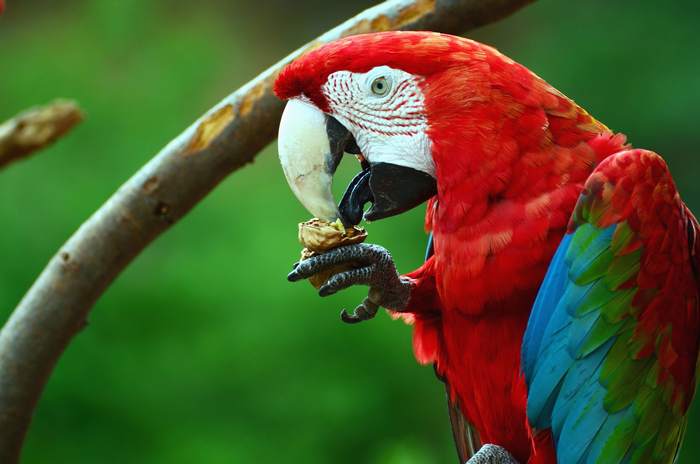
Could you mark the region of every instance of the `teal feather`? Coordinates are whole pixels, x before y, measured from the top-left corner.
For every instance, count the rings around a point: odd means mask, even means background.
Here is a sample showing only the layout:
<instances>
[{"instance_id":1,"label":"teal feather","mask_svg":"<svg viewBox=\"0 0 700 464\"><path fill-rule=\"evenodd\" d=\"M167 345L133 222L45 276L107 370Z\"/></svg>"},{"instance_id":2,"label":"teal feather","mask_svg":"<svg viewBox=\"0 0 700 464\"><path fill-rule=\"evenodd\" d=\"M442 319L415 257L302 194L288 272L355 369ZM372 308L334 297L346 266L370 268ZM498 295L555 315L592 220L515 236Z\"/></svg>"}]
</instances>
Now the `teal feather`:
<instances>
[{"instance_id":1,"label":"teal feather","mask_svg":"<svg viewBox=\"0 0 700 464\"><path fill-rule=\"evenodd\" d=\"M684 430L688 390L680 390L669 373L668 364L683 355L697 363L697 351L692 358L669 343L693 328L697 332L697 278L689 280L691 289L681 295L683 304L675 308L676 300L665 298L673 306L666 308L657 305L665 291L681 289L683 275L665 274L671 266L686 266L682 272L692 272L688 254L662 255L672 247L682 247L687 239L694 246L698 225L685 210L675 216L668 213L684 208L669 183L660 188L652 182L668 174L664 165L633 171L639 167L624 160L616 169L629 169L641 177L630 178L618 193L617 185L599 177L588 183L572 217L572 225L557 249L537 296L526 331L522 349L523 369L528 389L527 415L535 430L551 428L559 464L595 464L630 463L671 464ZM663 209L639 213L631 207L643 206L636 195L637 182L650 183L639 190L654 199L671 202ZM670 325L666 311L672 311L690 327ZM653 275L661 276L658 287L650 286ZM620 211L637 216L621 218ZM666 325L653 326L665 317Z\"/></svg>"}]
</instances>

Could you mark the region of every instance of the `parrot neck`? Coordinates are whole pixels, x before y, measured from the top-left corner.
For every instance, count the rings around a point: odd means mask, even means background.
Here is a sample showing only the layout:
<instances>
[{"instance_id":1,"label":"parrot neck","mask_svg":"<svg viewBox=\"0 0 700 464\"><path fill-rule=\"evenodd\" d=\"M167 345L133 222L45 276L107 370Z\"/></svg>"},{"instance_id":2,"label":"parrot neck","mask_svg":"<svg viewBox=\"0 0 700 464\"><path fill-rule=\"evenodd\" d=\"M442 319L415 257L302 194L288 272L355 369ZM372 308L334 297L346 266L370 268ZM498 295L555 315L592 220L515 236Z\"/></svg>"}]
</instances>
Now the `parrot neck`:
<instances>
[{"instance_id":1,"label":"parrot neck","mask_svg":"<svg viewBox=\"0 0 700 464\"><path fill-rule=\"evenodd\" d=\"M457 154L446 157L451 160L447 163L436 162L436 172L438 180L438 205L440 220L436 221L437 228L471 230L475 236L484 232L479 226L484 221L496 227L494 214L498 212L505 221L511 222L522 219L523 207L533 207L538 197L546 206L547 196L573 182L583 182L585 176L572 177L572 172L557 170L563 160L559 159L555 150L538 154L543 159L550 158L549 162L539 166L533 165L532 160L515 153L505 153L484 163L473 164L468 160L455 160ZM587 156L585 162L591 166L595 164L594 156ZM481 152L473 158L488 159Z\"/></svg>"},{"instance_id":2,"label":"parrot neck","mask_svg":"<svg viewBox=\"0 0 700 464\"><path fill-rule=\"evenodd\" d=\"M503 58L487 56L488 70L455 68L436 77L425 86L426 115L437 182L437 205L428 210L427 222L432 225L438 292L446 310L456 310L465 315L483 314L490 302L504 302L515 288L534 293L540 284L552 255L565 231L577 199L585 181L600 161L625 147L625 136L614 134L572 101L524 68ZM529 310L529 301L521 307L509 311Z\"/></svg>"},{"instance_id":3,"label":"parrot neck","mask_svg":"<svg viewBox=\"0 0 700 464\"><path fill-rule=\"evenodd\" d=\"M499 130L473 132L467 136L464 132L445 136L448 141L457 137L465 142L461 145L433 143L433 154L436 168L438 209L434 221L436 230L462 229L462 236L469 230L473 236L483 234L486 229L497 229L500 222L506 230L515 222L539 221L544 217L550 217L559 210L569 222L571 195L577 196L584 182L598 163L611 154L625 148L625 136L608 132L571 132L565 146L552 141L552 135L543 131L537 136L532 134L510 138L507 133L518 133L517 129L503 128L503 123L491 125Z\"/></svg>"},{"instance_id":4,"label":"parrot neck","mask_svg":"<svg viewBox=\"0 0 700 464\"><path fill-rule=\"evenodd\" d=\"M445 310L456 310L465 315L478 315L487 310L489 303L508 299L512 288L503 286L502 282L513 282L513 287L535 291L541 282L549 260L566 229L577 199L585 181L597 164L604 158L621 149L625 137L602 133L567 147L549 143L543 150L522 153L516 149L508 150L510 143L473 140L467 145L473 152L456 151L440 153L435 157L438 182L437 205L428 212L432 225L437 274L442 276L436 284ZM493 143L502 150L487 158L480 149L480 143ZM488 160L478 164L472 162L474 151L480 154L475 158ZM527 308L531 302L525 302L523 308L509 307L513 312ZM455 286L449 282L467 282L467 285Z\"/></svg>"},{"instance_id":5,"label":"parrot neck","mask_svg":"<svg viewBox=\"0 0 700 464\"><path fill-rule=\"evenodd\" d=\"M426 112L429 123L429 134L438 187L439 213L444 219L436 222L438 228L472 228L475 235L484 231L474 226L484 221L492 225L504 219L492 215L496 211L512 221L533 219L541 216L547 208L556 208L556 193L574 186L580 188L597 163L624 146L625 136L613 136L609 129L572 101L525 68L499 55L486 54L487 70L456 67L437 76L425 87Z\"/></svg>"}]
</instances>

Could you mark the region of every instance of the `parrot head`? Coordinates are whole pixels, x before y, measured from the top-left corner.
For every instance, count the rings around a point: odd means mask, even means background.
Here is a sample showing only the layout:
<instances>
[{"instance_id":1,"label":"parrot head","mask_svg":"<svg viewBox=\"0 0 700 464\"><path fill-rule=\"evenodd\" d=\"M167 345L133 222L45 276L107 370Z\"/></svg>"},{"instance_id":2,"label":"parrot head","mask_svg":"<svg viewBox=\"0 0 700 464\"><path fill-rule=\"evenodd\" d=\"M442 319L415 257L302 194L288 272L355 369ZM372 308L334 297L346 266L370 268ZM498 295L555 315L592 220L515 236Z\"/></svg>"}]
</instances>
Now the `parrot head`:
<instances>
[{"instance_id":1,"label":"parrot head","mask_svg":"<svg viewBox=\"0 0 700 464\"><path fill-rule=\"evenodd\" d=\"M279 128L279 152L283 170L292 190L301 202L313 215L326 220L342 219L346 226L357 224L362 219L375 220L398 214L421 204L451 184L460 183L449 171L456 169L464 170L483 161L483 149L473 156L469 155L469 142L459 134L481 135L481 145L493 144L489 131L495 128L500 117L508 112L513 99L533 98L526 89L537 76L490 47L464 38L429 32L384 32L347 37L315 49L289 64L276 79L274 90L278 97L288 101ZM355 154L361 162L362 170L349 185L339 205L335 204L331 191L332 176L345 153ZM514 87L500 103L492 98L493 89L505 85ZM457 143L465 155L453 160ZM368 203L373 204L365 213L364 206Z\"/></svg>"}]
</instances>

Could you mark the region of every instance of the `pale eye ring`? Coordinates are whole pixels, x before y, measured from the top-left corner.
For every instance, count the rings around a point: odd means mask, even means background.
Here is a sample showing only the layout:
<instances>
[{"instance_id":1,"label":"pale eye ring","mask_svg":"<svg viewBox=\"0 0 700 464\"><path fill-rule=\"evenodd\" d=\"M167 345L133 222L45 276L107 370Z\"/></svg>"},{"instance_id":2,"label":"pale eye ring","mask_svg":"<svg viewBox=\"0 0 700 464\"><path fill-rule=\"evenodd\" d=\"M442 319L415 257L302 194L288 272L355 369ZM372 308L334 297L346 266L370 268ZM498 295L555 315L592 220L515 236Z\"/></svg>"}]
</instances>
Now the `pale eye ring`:
<instances>
[{"instance_id":1,"label":"pale eye ring","mask_svg":"<svg viewBox=\"0 0 700 464\"><path fill-rule=\"evenodd\" d=\"M383 76L381 76L374 79L371 84L371 90L374 95L381 96L385 96L389 92L390 88L390 84L387 78Z\"/></svg>"}]
</instances>

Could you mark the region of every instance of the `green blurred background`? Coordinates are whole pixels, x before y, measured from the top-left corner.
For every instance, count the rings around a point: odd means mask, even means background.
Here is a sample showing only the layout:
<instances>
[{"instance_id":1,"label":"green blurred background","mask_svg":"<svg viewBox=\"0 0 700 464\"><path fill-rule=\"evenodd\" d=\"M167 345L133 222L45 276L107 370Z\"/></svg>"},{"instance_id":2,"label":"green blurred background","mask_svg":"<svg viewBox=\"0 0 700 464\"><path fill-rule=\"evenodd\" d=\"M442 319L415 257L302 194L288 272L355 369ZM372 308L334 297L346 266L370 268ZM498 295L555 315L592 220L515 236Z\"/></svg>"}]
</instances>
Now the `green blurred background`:
<instances>
[{"instance_id":1,"label":"green blurred background","mask_svg":"<svg viewBox=\"0 0 700 464\"><path fill-rule=\"evenodd\" d=\"M355 305L364 295L360 288L321 300L307 283L290 284L284 279L299 251L295 224L308 216L286 188L273 144L251 165L232 176L171 231L157 241L125 271L94 308L88 328L75 339L61 359L39 405L25 448L24 463L219 463L242 462L427 463L455 462L442 387L429 367L418 367L411 356L409 328L382 313L372 322L350 327L339 322L338 309ZM113 191L175 135L219 99L298 46L374 2L286 1L89 0L11 0L0 22L0 121L24 108L60 96L76 98L87 111L87 120L57 145L0 173L0 308L4 320L57 248ZM684 198L695 211L700 211L697 153L700 142L700 61L697 54L700 7L694 2L628 2L543 0L509 18L468 35L495 46L535 71L611 127L627 134L635 145L656 150L667 158ZM371 239L393 250L400 270L408 271L421 263L425 241L421 210L369 226ZM696 401L681 463L700 459L700 402ZM342 171L339 192L357 167L349 162Z\"/></svg>"}]
</instances>

